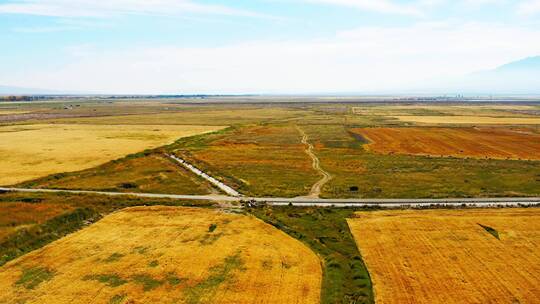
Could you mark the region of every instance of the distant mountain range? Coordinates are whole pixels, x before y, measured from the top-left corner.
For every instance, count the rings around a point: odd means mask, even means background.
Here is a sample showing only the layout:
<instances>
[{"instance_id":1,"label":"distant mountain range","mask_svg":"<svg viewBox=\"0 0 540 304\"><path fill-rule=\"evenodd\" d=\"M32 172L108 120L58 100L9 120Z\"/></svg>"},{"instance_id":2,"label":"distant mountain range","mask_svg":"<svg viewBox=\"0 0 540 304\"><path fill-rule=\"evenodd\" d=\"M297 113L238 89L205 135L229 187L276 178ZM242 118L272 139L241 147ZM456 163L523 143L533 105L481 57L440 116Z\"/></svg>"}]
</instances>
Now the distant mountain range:
<instances>
[{"instance_id":1,"label":"distant mountain range","mask_svg":"<svg viewBox=\"0 0 540 304\"><path fill-rule=\"evenodd\" d=\"M460 77L452 79L434 81L434 84L424 90L431 93L453 93L487 95L494 94L528 94L535 95L540 94L540 56L535 56L508 63L491 70L481 71L473 73Z\"/></svg>"},{"instance_id":2,"label":"distant mountain range","mask_svg":"<svg viewBox=\"0 0 540 304\"><path fill-rule=\"evenodd\" d=\"M4 86L0 85L0 95L30 95L51 94L58 94L58 92L51 90L39 89L31 88L27 88L8 86Z\"/></svg>"},{"instance_id":3,"label":"distant mountain range","mask_svg":"<svg viewBox=\"0 0 540 304\"><path fill-rule=\"evenodd\" d=\"M536 56L534 57L530 57L503 65L495 69L494 71L498 72L517 71L533 71L540 72L540 56Z\"/></svg>"},{"instance_id":4,"label":"distant mountain range","mask_svg":"<svg viewBox=\"0 0 540 304\"><path fill-rule=\"evenodd\" d=\"M429 94L464 94L487 95L502 95L521 94L540 95L540 56L535 56L508 63L491 70L482 71L451 79L435 79L431 81L427 81L422 84L417 86L372 93L410 94L418 93ZM66 92L40 89L5 86L0 86L0 95L26 95L69 94ZM358 92L363 94L367 92Z\"/></svg>"}]
</instances>

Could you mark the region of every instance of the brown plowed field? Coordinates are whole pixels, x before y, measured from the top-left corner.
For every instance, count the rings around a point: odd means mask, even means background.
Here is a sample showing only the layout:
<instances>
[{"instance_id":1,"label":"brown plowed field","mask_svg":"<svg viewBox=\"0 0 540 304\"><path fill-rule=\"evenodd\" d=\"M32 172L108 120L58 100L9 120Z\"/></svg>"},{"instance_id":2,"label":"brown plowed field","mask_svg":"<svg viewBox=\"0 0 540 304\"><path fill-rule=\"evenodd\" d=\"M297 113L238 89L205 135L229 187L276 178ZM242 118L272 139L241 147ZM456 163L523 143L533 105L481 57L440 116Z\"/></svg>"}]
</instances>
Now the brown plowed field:
<instances>
[{"instance_id":1,"label":"brown plowed field","mask_svg":"<svg viewBox=\"0 0 540 304\"><path fill-rule=\"evenodd\" d=\"M374 152L385 154L401 154L462 157L508 159L523 159L540 160L540 134L529 132L523 132L501 128L363 128L351 130L372 142L366 146Z\"/></svg>"},{"instance_id":2,"label":"brown plowed field","mask_svg":"<svg viewBox=\"0 0 540 304\"><path fill-rule=\"evenodd\" d=\"M251 216L233 214L211 209L172 207L134 207L108 216L97 223L10 262L0 268L0 303L208 303L319 303L322 272L319 258L302 243L270 225Z\"/></svg>"},{"instance_id":3,"label":"brown plowed field","mask_svg":"<svg viewBox=\"0 0 540 304\"><path fill-rule=\"evenodd\" d=\"M358 212L355 218L347 220L372 278L376 303L461 303L537 303L540 298L540 210L535 208L525 209L450 210ZM490 234L488 227L494 229Z\"/></svg>"}]
</instances>

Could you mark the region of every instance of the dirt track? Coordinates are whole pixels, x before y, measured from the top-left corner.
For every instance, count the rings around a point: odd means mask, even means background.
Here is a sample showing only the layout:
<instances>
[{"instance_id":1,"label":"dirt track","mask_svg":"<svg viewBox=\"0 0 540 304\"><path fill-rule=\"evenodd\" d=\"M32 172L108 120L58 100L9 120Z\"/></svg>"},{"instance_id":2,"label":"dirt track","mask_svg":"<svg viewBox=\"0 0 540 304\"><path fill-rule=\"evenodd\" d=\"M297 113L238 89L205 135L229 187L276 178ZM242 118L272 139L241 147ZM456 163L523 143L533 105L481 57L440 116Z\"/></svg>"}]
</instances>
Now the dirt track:
<instances>
[{"instance_id":1,"label":"dirt track","mask_svg":"<svg viewBox=\"0 0 540 304\"><path fill-rule=\"evenodd\" d=\"M314 147L308 140L309 139L307 135L301 128L297 126L298 131L302 134L302 143L306 145L307 149L304 151L308 154L312 160L312 164L313 168L323 177L313 185L307 197L314 198L318 198L320 195L322 187L329 181L334 177L330 174L320 167L320 161L313 151Z\"/></svg>"}]
</instances>

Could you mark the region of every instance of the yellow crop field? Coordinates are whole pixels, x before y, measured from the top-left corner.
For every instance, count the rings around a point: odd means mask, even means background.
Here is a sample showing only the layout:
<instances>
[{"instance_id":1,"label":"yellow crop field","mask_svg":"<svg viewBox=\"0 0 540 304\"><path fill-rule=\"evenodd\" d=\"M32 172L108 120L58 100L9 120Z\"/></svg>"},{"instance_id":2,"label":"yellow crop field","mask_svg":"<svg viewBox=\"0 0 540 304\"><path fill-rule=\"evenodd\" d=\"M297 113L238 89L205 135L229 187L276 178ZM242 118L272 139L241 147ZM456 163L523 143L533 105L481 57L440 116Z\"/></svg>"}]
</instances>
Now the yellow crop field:
<instances>
[{"instance_id":1,"label":"yellow crop field","mask_svg":"<svg viewBox=\"0 0 540 304\"><path fill-rule=\"evenodd\" d=\"M170 143L179 138L218 130L224 127L220 126L162 125L111 125L38 124L34 125L0 126L0 185L7 185L55 173L74 171L90 168L123 156Z\"/></svg>"},{"instance_id":2,"label":"yellow crop field","mask_svg":"<svg viewBox=\"0 0 540 304\"><path fill-rule=\"evenodd\" d=\"M281 231L251 216L239 215L211 209L175 207L134 207L109 215L97 223L8 263L0 269L0 303L220 303L319 303L322 271L318 257L304 245Z\"/></svg>"},{"instance_id":3,"label":"yellow crop field","mask_svg":"<svg viewBox=\"0 0 540 304\"><path fill-rule=\"evenodd\" d=\"M416 116L412 115L410 116L390 116L402 121L426 124L482 124L501 125L499 124L508 125L540 125L540 117L498 117L476 116Z\"/></svg>"},{"instance_id":4,"label":"yellow crop field","mask_svg":"<svg viewBox=\"0 0 540 304\"><path fill-rule=\"evenodd\" d=\"M540 210L535 208L525 209L446 210L358 212L354 218L348 220L349 225L372 278L376 303L536 303L540 297Z\"/></svg>"},{"instance_id":5,"label":"yellow crop field","mask_svg":"<svg viewBox=\"0 0 540 304\"><path fill-rule=\"evenodd\" d=\"M540 109L539 107L531 105L503 104L483 105L447 105L443 104L439 105L433 104L409 104L405 105L390 105L374 106L352 107L353 114L368 115L391 116L420 115L462 116L476 116L499 117L527 117L526 111L532 111Z\"/></svg>"},{"instance_id":6,"label":"yellow crop field","mask_svg":"<svg viewBox=\"0 0 540 304\"><path fill-rule=\"evenodd\" d=\"M28 113L28 111L16 110L4 109L0 109L0 115L6 115L19 114L23 114Z\"/></svg>"}]
</instances>

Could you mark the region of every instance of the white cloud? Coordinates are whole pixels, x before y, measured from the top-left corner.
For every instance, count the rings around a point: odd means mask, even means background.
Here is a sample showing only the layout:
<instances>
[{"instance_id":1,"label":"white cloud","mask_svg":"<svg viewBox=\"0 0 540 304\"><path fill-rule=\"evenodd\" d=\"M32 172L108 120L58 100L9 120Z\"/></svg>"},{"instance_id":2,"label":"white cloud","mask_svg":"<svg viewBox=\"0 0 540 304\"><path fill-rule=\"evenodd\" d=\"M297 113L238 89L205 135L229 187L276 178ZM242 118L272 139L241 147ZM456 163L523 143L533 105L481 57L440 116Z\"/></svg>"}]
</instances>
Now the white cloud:
<instances>
[{"instance_id":1,"label":"white cloud","mask_svg":"<svg viewBox=\"0 0 540 304\"><path fill-rule=\"evenodd\" d=\"M37 15L59 17L107 17L119 15L139 14L160 15L174 15L188 13L215 14L253 17L263 17L264 15L253 12L231 8L226 6L205 4L199 4L189 0L110 0L106 1L96 0L13 0L7 3L0 4L0 14L22 14Z\"/></svg>"},{"instance_id":2,"label":"white cloud","mask_svg":"<svg viewBox=\"0 0 540 304\"><path fill-rule=\"evenodd\" d=\"M359 9L364 10L377 12L381 13L398 14L419 16L423 14L417 5L404 5L398 4L392 1L386 0L304 0L313 3L320 3L332 5L345 6Z\"/></svg>"},{"instance_id":3,"label":"white cloud","mask_svg":"<svg viewBox=\"0 0 540 304\"><path fill-rule=\"evenodd\" d=\"M0 78L0 82L26 87L41 87L55 89L117 93L247 93L251 92L282 93L317 92L359 92L410 88L434 78L461 75L480 70L490 69L507 62L540 53L540 31L514 26L480 23L455 24L439 23L420 23L409 27L364 27L339 33L332 38L303 41L258 41L210 48L159 47L139 49L129 49L107 52L91 47L77 48L69 65L49 70L15 73Z\"/></svg>"},{"instance_id":4,"label":"white cloud","mask_svg":"<svg viewBox=\"0 0 540 304\"><path fill-rule=\"evenodd\" d=\"M522 1L518 6L518 13L524 15L531 15L540 13L540 0L528 0L526 1Z\"/></svg>"}]
</instances>

